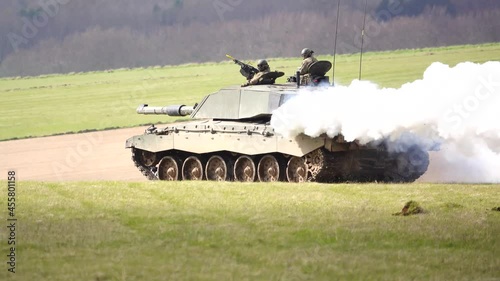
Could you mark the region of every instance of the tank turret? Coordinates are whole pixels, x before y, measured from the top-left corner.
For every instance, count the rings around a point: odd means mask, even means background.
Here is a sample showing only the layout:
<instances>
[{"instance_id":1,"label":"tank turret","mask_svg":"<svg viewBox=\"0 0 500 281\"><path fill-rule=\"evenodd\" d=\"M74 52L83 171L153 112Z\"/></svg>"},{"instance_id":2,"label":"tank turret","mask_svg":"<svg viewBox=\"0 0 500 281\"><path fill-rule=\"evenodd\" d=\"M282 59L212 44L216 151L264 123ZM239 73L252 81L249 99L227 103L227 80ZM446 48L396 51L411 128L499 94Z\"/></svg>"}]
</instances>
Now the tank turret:
<instances>
[{"instance_id":1,"label":"tank turret","mask_svg":"<svg viewBox=\"0 0 500 281\"><path fill-rule=\"evenodd\" d=\"M222 89L203 98L196 106L176 105L161 107L151 107L146 104L140 105L137 109L137 114L153 115L185 116L190 115L194 119L201 119L208 118L218 120L237 120L270 118L273 111L283 104L285 101L295 95L294 89L285 86L271 85L258 85L250 87L240 87L238 86Z\"/></svg>"}]
</instances>

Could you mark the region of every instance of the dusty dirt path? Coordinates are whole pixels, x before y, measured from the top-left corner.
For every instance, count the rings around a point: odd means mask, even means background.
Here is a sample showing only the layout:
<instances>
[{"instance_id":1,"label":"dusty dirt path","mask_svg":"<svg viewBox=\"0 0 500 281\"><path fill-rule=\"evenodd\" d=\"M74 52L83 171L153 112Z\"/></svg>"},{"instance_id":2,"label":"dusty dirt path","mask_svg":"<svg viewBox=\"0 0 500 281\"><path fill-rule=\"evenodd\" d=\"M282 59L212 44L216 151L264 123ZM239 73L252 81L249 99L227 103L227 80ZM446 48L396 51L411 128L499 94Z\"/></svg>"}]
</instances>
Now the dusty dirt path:
<instances>
[{"instance_id":1,"label":"dusty dirt path","mask_svg":"<svg viewBox=\"0 0 500 281\"><path fill-rule=\"evenodd\" d=\"M109 180L141 181L146 180L133 164L130 151L125 148L125 140L131 136L141 134L145 128L134 128L79 134L0 142L0 154L2 158L0 165L0 170L4 175L8 169L15 169L20 180L54 181Z\"/></svg>"},{"instance_id":2,"label":"dusty dirt path","mask_svg":"<svg viewBox=\"0 0 500 281\"><path fill-rule=\"evenodd\" d=\"M50 181L85 181L100 180L123 181L147 181L132 163L130 151L124 147L126 139L134 135L141 134L146 127L124 129L69 135L0 142L0 152L1 158L0 171L6 180L7 171L12 169L16 170L19 180ZM438 161L432 161L428 171L419 181L428 182L436 181L439 176L439 168ZM433 154L431 158L439 159L439 155Z\"/></svg>"}]
</instances>

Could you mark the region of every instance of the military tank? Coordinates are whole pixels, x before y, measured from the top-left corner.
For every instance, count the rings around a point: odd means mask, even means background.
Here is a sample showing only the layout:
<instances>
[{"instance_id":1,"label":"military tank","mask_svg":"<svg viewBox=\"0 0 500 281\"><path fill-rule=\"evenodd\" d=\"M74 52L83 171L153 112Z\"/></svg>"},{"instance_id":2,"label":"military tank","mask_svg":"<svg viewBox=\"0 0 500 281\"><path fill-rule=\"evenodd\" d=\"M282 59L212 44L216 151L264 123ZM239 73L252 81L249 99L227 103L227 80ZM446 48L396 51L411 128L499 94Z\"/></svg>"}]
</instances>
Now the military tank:
<instances>
[{"instance_id":1,"label":"military tank","mask_svg":"<svg viewBox=\"0 0 500 281\"><path fill-rule=\"evenodd\" d=\"M416 146L410 147L403 152L390 152L383 143L371 143L363 145L358 141L347 142L341 134L332 138L324 135L314 138L302 134L292 138L287 138L277 133L270 125L272 112L297 94L300 87L314 87L323 83L330 83L326 75L332 64L323 60L311 66L308 78L298 76L290 77L286 84L275 84L275 80L284 74L279 72L272 72L264 76L265 83L246 87L238 86L227 87L206 96L196 106L178 105L159 107L152 107L145 104L137 108L138 114L160 114L172 116L189 116L194 120L164 125L160 128L153 125L142 134L129 138L126 142L126 148L132 149L132 160L141 173L149 180L165 180L169 181L186 180L233 181L246 182L273 182L277 181L298 182L312 181L319 182L412 182L425 173L429 164L429 153Z\"/></svg>"}]
</instances>

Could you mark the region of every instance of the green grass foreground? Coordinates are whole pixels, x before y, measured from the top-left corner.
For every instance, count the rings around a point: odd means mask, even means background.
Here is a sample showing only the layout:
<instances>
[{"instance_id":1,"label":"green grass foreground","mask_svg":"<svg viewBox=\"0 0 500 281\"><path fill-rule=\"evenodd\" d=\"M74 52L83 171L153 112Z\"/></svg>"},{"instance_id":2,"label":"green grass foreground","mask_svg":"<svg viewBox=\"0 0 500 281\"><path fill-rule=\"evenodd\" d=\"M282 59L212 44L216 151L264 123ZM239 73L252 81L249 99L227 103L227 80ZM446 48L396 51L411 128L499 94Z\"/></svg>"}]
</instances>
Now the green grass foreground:
<instances>
[{"instance_id":1,"label":"green grass foreground","mask_svg":"<svg viewBox=\"0 0 500 281\"><path fill-rule=\"evenodd\" d=\"M0 117L0 140L57 134L85 130L135 126L141 124L176 121L175 118L164 116L142 116L135 113L137 106L146 103L159 106L178 104L191 105L200 101L202 97L226 86L243 84L244 79L239 73L239 67L229 60L220 63L192 64L177 66L160 66L143 69L121 69L101 72L75 73L64 75L47 75L35 77L0 78L0 103L2 107ZM500 43L491 44L397 51L365 54L363 65L363 79L373 81L384 87L399 87L403 84L422 78L423 72L434 62L442 62L453 66L460 62L471 61L480 63L493 60L500 60ZM358 78L359 64L359 54L338 56L335 81L342 84L347 84ZM300 63L300 58L292 59L269 59L272 70L279 70L286 73L285 77L279 79L278 83L285 82L287 76L293 75ZM320 56L320 59L332 60L332 56Z\"/></svg>"},{"instance_id":2,"label":"green grass foreground","mask_svg":"<svg viewBox=\"0 0 500 281\"><path fill-rule=\"evenodd\" d=\"M166 182L120 183L115 182L53 183L19 182L17 195L18 241L18 263L15 278L9 274L3 261L0 280L500 280L500 212L491 209L500 205L500 185L420 184L403 185L357 184L324 185L318 184L251 184L199 182ZM426 210L425 214L405 217L393 216L408 200L416 200ZM1 231L1 256L6 259L6 233ZM1 201L6 202L6 194L2 193Z\"/></svg>"}]
</instances>

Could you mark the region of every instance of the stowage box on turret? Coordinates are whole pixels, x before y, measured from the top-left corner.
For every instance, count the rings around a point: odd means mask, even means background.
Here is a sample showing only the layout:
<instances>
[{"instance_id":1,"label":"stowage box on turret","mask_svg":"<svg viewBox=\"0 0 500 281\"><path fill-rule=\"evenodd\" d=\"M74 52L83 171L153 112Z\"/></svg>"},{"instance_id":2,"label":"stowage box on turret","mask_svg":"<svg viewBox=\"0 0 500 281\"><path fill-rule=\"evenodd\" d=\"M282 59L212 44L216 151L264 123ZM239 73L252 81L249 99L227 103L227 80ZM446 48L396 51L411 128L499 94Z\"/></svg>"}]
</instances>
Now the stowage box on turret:
<instances>
[{"instance_id":1,"label":"stowage box on turret","mask_svg":"<svg viewBox=\"0 0 500 281\"><path fill-rule=\"evenodd\" d=\"M194 107L184 105L161 107L150 107L142 104L136 111L141 114L164 114L172 116L190 116L194 121L169 124L162 127L151 126L144 134L132 137L126 141L126 147L132 149L132 159L140 171L150 180L198 180L260 182L278 181L299 182L309 181L328 182L368 182L372 181L387 182L412 182L421 176L427 169L429 162L428 153L415 146L405 152L391 153L381 144L360 145L358 141L346 142L341 134L333 138L324 135L314 138L304 135L300 135L292 139L281 136L269 125L273 111L298 93L298 85L291 83L281 85L270 84L244 87L236 86L222 89L205 97ZM327 81L327 77L313 78L319 81Z\"/></svg>"}]
</instances>

